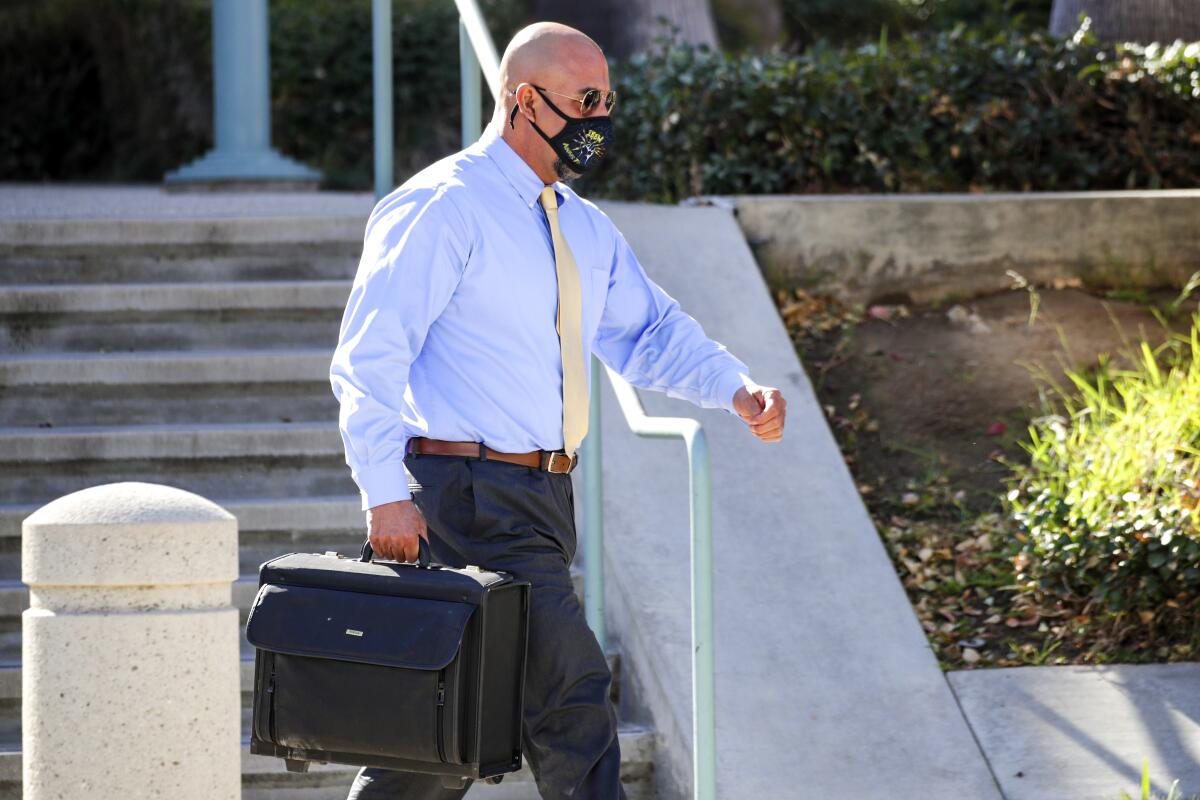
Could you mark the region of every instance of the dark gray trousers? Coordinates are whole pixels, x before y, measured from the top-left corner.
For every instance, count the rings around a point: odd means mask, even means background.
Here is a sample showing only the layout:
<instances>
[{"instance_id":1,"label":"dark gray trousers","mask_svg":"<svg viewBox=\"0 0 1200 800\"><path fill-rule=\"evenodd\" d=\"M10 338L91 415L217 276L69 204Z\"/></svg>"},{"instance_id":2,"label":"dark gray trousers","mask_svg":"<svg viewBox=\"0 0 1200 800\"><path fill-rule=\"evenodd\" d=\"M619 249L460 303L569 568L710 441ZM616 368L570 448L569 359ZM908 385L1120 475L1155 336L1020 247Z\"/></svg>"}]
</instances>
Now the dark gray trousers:
<instances>
[{"instance_id":1,"label":"dark gray trousers","mask_svg":"<svg viewBox=\"0 0 1200 800\"><path fill-rule=\"evenodd\" d=\"M471 564L507 572L531 582L530 620L523 717L523 752L543 800L625 800L619 776L620 756L616 715L609 696L611 676L606 659L586 621L568 571L577 547L571 477L507 463L450 456L407 455L405 462L416 483L411 485L413 500L426 518L433 561L455 567ZM353 784L347 800L459 800L469 787L446 789L439 776L364 767Z\"/></svg>"}]
</instances>

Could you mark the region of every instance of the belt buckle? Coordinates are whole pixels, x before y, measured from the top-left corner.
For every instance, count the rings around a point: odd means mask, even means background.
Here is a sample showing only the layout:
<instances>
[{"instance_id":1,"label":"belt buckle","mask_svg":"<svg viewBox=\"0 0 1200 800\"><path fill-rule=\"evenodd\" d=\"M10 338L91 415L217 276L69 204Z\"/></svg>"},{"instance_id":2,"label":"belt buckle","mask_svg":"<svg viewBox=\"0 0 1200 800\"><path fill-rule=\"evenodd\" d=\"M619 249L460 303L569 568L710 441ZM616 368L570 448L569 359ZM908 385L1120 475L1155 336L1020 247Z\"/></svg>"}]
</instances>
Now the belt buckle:
<instances>
[{"instance_id":1,"label":"belt buckle","mask_svg":"<svg viewBox=\"0 0 1200 800\"><path fill-rule=\"evenodd\" d=\"M567 456L566 452L552 451L548 453L548 457L545 468L549 472L558 474L569 473L573 468L575 464L575 458ZM565 459L565 468L556 468L557 459Z\"/></svg>"}]
</instances>

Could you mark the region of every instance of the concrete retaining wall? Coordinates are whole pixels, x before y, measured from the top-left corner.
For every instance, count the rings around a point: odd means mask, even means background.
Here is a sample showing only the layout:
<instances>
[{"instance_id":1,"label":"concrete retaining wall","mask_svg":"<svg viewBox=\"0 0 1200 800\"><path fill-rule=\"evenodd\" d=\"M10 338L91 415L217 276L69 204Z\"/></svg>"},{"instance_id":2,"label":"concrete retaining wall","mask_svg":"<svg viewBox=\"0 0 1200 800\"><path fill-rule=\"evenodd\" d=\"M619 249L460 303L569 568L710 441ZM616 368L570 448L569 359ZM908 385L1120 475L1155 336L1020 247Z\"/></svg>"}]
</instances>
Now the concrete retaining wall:
<instances>
[{"instance_id":1,"label":"concrete retaining wall","mask_svg":"<svg viewBox=\"0 0 1200 800\"><path fill-rule=\"evenodd\" d=\"M849 301L864 302L892 297L921 302L973 296L1011 287L1010 268L1034 281L1079 280L1086 284L1150 287L1183 285L1200 266L1200 190L1118 192L938 195L742 196L727 199L735 204L737 218L772 288L804 286L834 293Z\"/></svg>"}]
</instances>

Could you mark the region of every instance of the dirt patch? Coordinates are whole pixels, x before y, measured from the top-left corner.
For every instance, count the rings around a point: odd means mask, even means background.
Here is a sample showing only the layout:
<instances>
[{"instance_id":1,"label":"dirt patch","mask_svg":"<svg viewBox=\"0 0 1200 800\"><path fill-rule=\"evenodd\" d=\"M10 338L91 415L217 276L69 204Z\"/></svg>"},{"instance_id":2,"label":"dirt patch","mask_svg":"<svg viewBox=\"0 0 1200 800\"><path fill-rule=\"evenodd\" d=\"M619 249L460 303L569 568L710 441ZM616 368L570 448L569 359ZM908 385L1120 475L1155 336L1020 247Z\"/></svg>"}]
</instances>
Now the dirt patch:
<instances>
[{"instance_id":1,"label":"dirt patch","mask_svg":"<svg viewBox=\"0 0 1200 800\"><path fill-rule=\"evenodd\" d=\"M964 305L907 309L876 307L841 341L817 345L806 353L814 363L809 367L823 402L841 412L856 404L877 422L878 447L855 448L860 477L872 482L899 478L898 463L915 474L935 466L954 475L974 508L992 507L1005 469L994 460L1000 452L1018 458L1022 450L1016 445L1037 405L1039 388L1033 372L1040 369L1061 385L1066 382L1063 370L1093 367L1101 353L1118 354L1141 338L1160 343L1168 334L1146 303L1108 299L1077 289L1038 291L1035 313L1031 313L1031 293L1016 291L988 296ZM1152 302L1168 302L1174 295L1167 293L1146 298ZM1186 330L1186 315L1179 316L1176 328Z\"/></svg>"},{"instance_id":2,"label":"dirt patch","mask_svg":"<svg viewBox=\"0 0 1200 800\"><path fill-rule=\"evenodd\" d=\"M1006 518L1001 500L1012 463L1024 462L1028 421L1041 412L1039 397L1047 379L1067 387L1066 369L1087 371L1106 354L1118 364L1142 339L1157 345L1173 331L1187 332L1196 301L1181 304L1168 327L1155 309L1165 309L1176 296L1167 292L1116 298L1073 288L1009 291L955 306L845 308L832 299L798 292L778 297L781 312L876 526L943 669L1015 665L1187 660L1200 650L1200 623L1184 625L1175 620L1107 618L1087 600L1031 589L1016 568L1023 535Z\"/></svg>"}]
</instances>

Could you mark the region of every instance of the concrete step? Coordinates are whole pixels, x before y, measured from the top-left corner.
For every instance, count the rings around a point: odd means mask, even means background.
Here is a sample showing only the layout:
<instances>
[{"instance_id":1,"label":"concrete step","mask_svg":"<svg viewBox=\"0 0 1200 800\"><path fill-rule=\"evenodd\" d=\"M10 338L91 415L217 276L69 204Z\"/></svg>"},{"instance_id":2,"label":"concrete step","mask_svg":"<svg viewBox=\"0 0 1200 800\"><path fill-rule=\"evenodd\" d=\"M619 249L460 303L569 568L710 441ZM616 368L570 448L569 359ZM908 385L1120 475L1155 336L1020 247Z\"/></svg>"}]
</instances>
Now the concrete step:
<instances>
[{"instance_id":1,"label":"concrete step","mask_svg":"<svg viewBox=\"0 0 1200 800\"><path fill-rule=\"evenodd\" d=\"M21 800L22 796L21 784L22 780L22 772L19 739L0 742L0 800Z\"/></svg>"},{"instance_id":2,"label":"concrete step","mask_svg":"<svg viewBox=\"0 0 1200 800\"><path fill-rule=\"evenodd\" d=\"M307 774L288 774L281 759L251 755L248 750L249 743L247 738L243 751L243 800L291 800L302 797L306 800L343 800L359 768L340 765L313 765ZM619 730L622 764L622 780L629 800L649 800L653 797L651 783L655 750L655 735L651 729L624 724ZM475 800L538 800L539 796L529 767L525 764L520 771L507 775L497 786L478 783L472 786L466 796ZM299 789L323 790L301 795L291 793ZM274 794L262 791L268 788L277 792L286 788L289 792Z\"/></svg>"},{"instance_id":3,"label":"concrete step","mask_svg":"<svg viewBox=\"0 0 1200 800\"><path fill-rule=\"evenodd\" d=\"M195 284L164 283L96 284L9 284L0 295L0 315L133 314L209 311L344 308L350 287L348 280L286 280L282 281L230 281Z\"/></svg>"},{"instance_id":4,"label":"concrete step","mask_svg":"<svg viewBox=\"0 0 1200 800\"><path fill-rule=\"evenodd\" d=\"M0 426L52 428L119 425L327 421L337 419L338 407L327 378L333 347L288 350L230 350L95 354L60 353L9 357L0 360L0 384L6 388L0 398Z\"/></svg>"},{"instance_id":5,"label":"concrete step","mask_svg":"<svg viewBox=\"0 0 1200 800\"><path fill-rule=\"evenodd\" d=\"M17 387L7 390L0 402L0 426L61 429L73 426L102 426L160 424L190 424L308 422L336 420L339 412L337 402L326 380L301 383L245 383L149 385L135 386L107 385L84 385L66 388L49 385Z\"/></svg>"},{"instance_id":6,"label":"concrete step","mask_svg":"<svg viewBox=\"0 0 1200 800\"><path fill-rule=\"evenodd\" d=\"M20 666L22 655L20 630L13 631L0 632L0 669Z\"/></svg>"},{"instance_id":7,"label":"concrete step","mask_svg":"<svg viewBox=\"0 0 1200 800\"><path fill-rule=\"evenodd\" d=\"M0 360L0 384L10 388L28 386L52 386L66 388L106 385L134 388L157 385L209 386L230 383L244 384L273 383L291 384L328 381L328 370L332 355L331 347L297 348L282 352L275 350L228 350L131 353L83 356L68 353L31 356L7 356Z\"/></svg>"},{"instance_id":8,"label":"concrete step","mask_svg":"<svg viewBox=\"0 0 1200 800\"><path fill-rule=\"evenodd\" d=\"M159 245L144 247L129 246L45 247L29 248L5 255L0 273L0 285L31 283L47 284L96 283L197 282L350 279L354 276L362 246L360 238L343 241L309 242L300 244L244 243L237 246L172 244L169 248Z\"/></svg>"},{"instance_id":9,"label":"concrete step","mask_svg":"<svg viewBox=\"0 0 1200 800\"><path fill-rule=\"evenodd\" d=\"M235 257L245 253L274 253L282 257L298 256L336 246L356 255L361 251L365 223L374 203L369 193L322 192L314 196L292 193L187 195L163 194L158 187L114 187L106 192L98 209L96 197L55 188L14 186L8 191L27 209L0 217L0 258L73 256L101 258L102 263L141 256Z\"/></svg>"},{"instance_id":10,"label":"concrete step","mask_svg":"<svg viewBox=\"0 0 1200 800\"><path fill-rule=\"evenodd\" d=\"M91 485L119 481L146 481L172 485L209 497L268 499L355 494L356 488L345 464L343 446L335 423L301 422L289 423L116 426L91 426L63 429L0 428L0 504L40 504Z\"/></svg>"},{"instance_id":11,"label":"concrete step","mask_svg":"<svg viewBox=\"0 0 1200 800\"><path fill-rule=\"evenodd\" d=\"M250 754L248 738L243 738L241 754L242 800L343 800L359 768L340 764L313 764L306 773L288 773L282 759ZM656 744L653 730L640 726L624 725L619 729L622 764L622 780L629 800L649 800L653 797L651 784ZM539 796L527 764L522 769L506 776L499 785L475 784L466 796L478 800L538 800ZM0 800L19 800L21 796L21 757L19 739L0 742Z\"/></svg>"},{"instance_id":12,"label":"concrete step","mask_svg":"<svg viewBox=\"0 0 1200 800\"><path fill-rule=\"evenodd\" d=\"M263 456L327 456L343 450L336 422L321 422L268 424L239 423L124 426L76 426L59 429L0 428L0 459L30 463L87 461L101 459L112 461L162 459L192 459Z\"/></svg>"},{"instance_id":13,"label":"concrete step","mask_svg":"<svg viewBox=\"0 0 1200 800\"><path fill-rule=\"evenodd\" d=\"M359 495L315 496L240 500L217 497L214 501L238 517L240 572L256 573L258 566L268 558L287 552L324 552L328 550L350 553L357 552L365 534L365 518ZM0 579L20 579L20 541L22 521L41 505L23 503L0 506Z\"/></svg>"},{"instance_id":14,"label":"concrete step","mask_svg":"<svg viewBox=\"0 0 1200 800\"><path fill-rule=\"evenodd\" d=\"M243 547L249 543L272 542L300 544L320 540L332 533L364 530L365 518L359 495L355 493L343 495L278 498L212 498L215 502L238 518L239 540ZM0 543L15 538L18 549L22 520L38 508L36 504L14 504L0 507Z\"/></svg>"},{"instance_id":15,"label":"concrete step","mask_svg":"<svg viewBox=\"0 0 1200 800\"><path fill-rule=\"evenodd\" d=\"M8 286L0 296L0 349L20 354L71 352L153 351L251 347L256 349L333 346L351 284L345 280L324 281L268 281L201 284L49 285L21 284Z\"/></svg>"},{"instance_id":16,"label":"concrete step","mask_svg":"<svg viewBox=\"0 0 1200 800\"><path fill-rule=\"evenodd\" d=\"M18 579L1 579L0 584L0 633L10 632L14 631L19 633L21 628L21 614L28 606L28 588Z\"/></svg>"}]
</instances>

